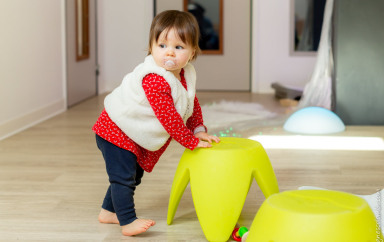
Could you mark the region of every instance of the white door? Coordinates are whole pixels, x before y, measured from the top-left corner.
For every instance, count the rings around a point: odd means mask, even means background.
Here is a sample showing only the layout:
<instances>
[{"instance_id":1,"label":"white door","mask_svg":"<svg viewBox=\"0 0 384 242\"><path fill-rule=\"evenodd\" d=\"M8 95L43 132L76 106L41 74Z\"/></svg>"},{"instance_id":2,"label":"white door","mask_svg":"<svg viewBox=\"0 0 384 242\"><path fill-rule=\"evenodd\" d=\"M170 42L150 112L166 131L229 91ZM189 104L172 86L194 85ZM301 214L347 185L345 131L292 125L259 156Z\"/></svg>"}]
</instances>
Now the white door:
<instances>
[{"instance_id":1,"label":"white door","mask_svg":"<svg viewBox=\"0 0 384 242\"><path fill-rule=\"evenodd\" d=\"M87 1L81 0L66 0L66 22L67 71L67 103L69 107L78 103L97 94L96 57L96 0L91 0ZM88 21L88 27L84 25L85 21ZM83 5L88 1L88 6Z\"/></svg>"},{"instance_id":2,"label":"white door","mask_svg":"<svg viewBox=\"0 0 384 242\"><path fill-rule=\"evenodd\" d=\"M223 54L215 55L210 54L198 56L197 60L192 64L195 66L197 74L197 90L238 91L251 91L251 74L250 76L251 59L251 0L223 0ZM156 0L156 9L157 13L169 9L183 10L183 0Z\"/></svg>"}]
</instances>

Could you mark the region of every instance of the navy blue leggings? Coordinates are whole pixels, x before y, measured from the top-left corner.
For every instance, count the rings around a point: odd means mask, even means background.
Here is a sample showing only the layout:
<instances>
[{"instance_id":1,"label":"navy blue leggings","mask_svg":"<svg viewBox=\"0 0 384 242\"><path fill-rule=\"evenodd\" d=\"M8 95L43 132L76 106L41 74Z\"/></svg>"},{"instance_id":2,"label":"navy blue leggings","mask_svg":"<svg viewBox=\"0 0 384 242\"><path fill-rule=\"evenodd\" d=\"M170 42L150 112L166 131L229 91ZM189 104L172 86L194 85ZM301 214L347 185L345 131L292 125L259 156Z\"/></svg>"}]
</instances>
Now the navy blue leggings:
<instances>
[{"instance_id":1,"label":"navy blue leggings","mask_svg":"<svg viewBox=\"0 0 384 242\"><path fill-rule=\"evenodd\" d=\"M97 147L101 150L106 164L106 168L109 179L110 185L105 196L102 206L103 209L116 213L118 219L121 226L128 224L137 219L135 211L134 198L133 198L135 189L141 182L144 171L137 162L137 157L131 152L116 146L97 135L96 136Z\"/></svg>"}]
</instances>

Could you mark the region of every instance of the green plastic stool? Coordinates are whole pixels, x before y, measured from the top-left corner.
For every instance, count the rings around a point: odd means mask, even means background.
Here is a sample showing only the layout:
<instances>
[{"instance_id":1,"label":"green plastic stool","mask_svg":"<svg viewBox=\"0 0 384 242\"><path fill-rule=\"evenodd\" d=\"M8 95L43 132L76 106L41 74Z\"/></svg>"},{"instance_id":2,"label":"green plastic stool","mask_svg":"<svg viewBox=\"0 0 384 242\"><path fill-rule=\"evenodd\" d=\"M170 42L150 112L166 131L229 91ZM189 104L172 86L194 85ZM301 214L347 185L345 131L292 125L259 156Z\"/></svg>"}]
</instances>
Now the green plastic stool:
<instances>
[{"instance_id":1,"label":"green plastic stool","mask_svg":"<svg viewBox=\"0 0 384 242\"><path fill-rule=\"evenodd\" d=\"M189 181L190 183L193 200L198 218L203 231L208 241L227 241L231 235L242 210L249 189L254 177L266 198L275 193L279 192L277 181L268 157L261 144L252 140L240 138L233 138L223 137L220 143L213 143L213 148L199 148L192 151L186 149L182 156L175 174L169 201L167 223L171 224L181 197Z\"/></svg>"},{"instance_id":2,"label":"green plastic stool","mask_svg":"<svg viewBox=\"0 0 384 242\"><path fill-rule=\"evenodd\" d=\"M250 229L246 242L350 242L374 242L383 240L375 240L382 237L380 227L377 225L375 217L367 202L363 199L357 196L347 193L328 190L296 190L294 191L288 191L273 195L266 199L257 213Z\"/></svg>"}]
</instances>

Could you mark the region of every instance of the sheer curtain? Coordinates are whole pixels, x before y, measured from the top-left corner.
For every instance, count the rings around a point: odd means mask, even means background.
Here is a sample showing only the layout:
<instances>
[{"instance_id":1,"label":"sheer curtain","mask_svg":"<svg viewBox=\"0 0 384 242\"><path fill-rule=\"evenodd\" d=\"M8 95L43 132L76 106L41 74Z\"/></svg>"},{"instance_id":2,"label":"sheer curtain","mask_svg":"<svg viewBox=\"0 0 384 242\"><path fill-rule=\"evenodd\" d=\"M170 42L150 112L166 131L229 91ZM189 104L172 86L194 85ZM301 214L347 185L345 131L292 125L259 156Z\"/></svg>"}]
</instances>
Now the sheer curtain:
<instances>
[{"instance_id":1,"label":"sheer curtain","mask_svg":"<svg viewBox=\"0 0 384 242\"><path fill-rule=\"evenodd\" d=\"M332 31L331 24L334 2L333 0L327 0L326 2L323 22L321 36L318 50L317 59L313 73L310 81L306 85L304 89L302 97L299 103L299 108L302 108L310 106L317 106L322 107L328 109L332 109L332 77L333 69L332 38Z\"/></svg>"}]
</instances>

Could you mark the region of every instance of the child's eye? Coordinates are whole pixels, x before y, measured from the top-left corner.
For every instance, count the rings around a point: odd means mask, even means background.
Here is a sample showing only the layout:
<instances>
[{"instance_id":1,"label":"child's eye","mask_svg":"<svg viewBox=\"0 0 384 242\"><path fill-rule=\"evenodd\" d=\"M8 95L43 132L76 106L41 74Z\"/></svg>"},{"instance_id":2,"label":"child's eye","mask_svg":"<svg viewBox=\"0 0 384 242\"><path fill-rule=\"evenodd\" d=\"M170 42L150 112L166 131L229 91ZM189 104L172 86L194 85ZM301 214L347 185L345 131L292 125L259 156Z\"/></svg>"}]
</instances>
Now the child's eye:
<instances>
[{"instance_id":1,"label":"child's eye","mask_svg":"<svg viewBox=\"0 0 384 242\"><path fill-rule=\"evenodd\" d=\"M176 46L176 49L183 49L183 47L181 46Z\"/></svg>"},{"instance_id":2,"label":"child's eye","mask_svg":"<svg viewBox=\"0 0 384 242\"><path fill-rule=\"evenodd\" d=\"M160 44L160 46L159 44L160 48L165 48L167 46L164 44Z\"/></svg>"}]
</instances>

